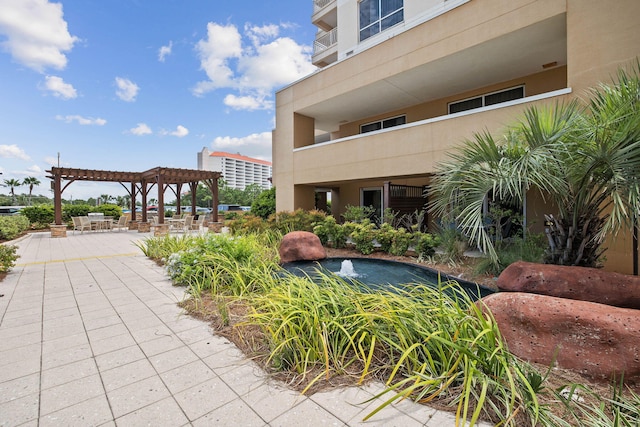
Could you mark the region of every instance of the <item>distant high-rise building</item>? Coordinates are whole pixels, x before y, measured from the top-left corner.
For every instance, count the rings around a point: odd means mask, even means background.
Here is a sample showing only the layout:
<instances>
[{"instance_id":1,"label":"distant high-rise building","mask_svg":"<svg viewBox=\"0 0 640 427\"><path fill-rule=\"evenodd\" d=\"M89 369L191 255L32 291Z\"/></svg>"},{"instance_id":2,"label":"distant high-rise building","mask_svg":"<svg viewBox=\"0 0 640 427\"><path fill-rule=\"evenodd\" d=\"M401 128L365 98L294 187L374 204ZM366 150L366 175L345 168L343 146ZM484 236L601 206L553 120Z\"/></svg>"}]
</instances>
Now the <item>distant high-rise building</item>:
<instances>
[{"instance_id":1,"label":"distant high-rise building","mask_svg":"<svg viewBox=\"0 0 640 427\"><path fill-rule=\"evenodd\" d=\"M202 151L198 153L198 169L202 170L217 171L222 173L221 179L225 181L228 187L244 190L248 186L252 184L257 184L264 189L271 189L272 163L267 161L249 157L238 154L216 151L211 152L205 146Z\"/></svg>"}]
</instances>

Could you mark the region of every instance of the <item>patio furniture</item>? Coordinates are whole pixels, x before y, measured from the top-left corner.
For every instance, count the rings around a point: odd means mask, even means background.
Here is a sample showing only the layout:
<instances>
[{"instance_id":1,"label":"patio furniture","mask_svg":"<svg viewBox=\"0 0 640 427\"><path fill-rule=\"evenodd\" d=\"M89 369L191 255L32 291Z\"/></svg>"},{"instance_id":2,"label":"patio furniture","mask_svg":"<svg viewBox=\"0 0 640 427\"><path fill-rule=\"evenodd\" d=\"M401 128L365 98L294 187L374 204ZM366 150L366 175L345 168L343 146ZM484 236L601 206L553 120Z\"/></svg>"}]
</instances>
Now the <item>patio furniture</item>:
<instances>
[{"instance_id":1,"label":"patio furniture","mask_svg":"<svg viewBox=\"0 0 640 427\"><path fill-rule=\"evenodd\" d=\"M113 230L117 230L118 232L122 229L128 230L128 224L127 216L123 215L121 215L117 222L112 222L111 229Z\"/></svg>"},{"instance_id":2,"label":"patio furniture","mask_svg":"<svg viewBox=\"0 0 640 427\"><path fill-rule=\"evenodd\" d=\"M204 222L206 217L205 215L199 215L198 219L191 224L190 229L193 230L198 230L198 231L204 226Z\"/></svg>"},{"instance_id":3,"label":"patio furniture","mask_svg":"<svg viewBox=\"0 0 640 427\"><path fill-rule=\"evenodd\" d=\"M73 225L73 234L74 232L74 235L76 230L80 230L82 234L84 230L91 230L91 224L89 223L87 224L82 222L81 217L72 217Z\"/></svg>"},{"instance_id":4,"label":"patio furniture","mask_svg":"<svg viewBox=\"0 0 640 427\"><path fill-rule=\"evenodd\" d=\"M85 229L90 231L96 229L96 224L91 222L91 219L87 216L80 216L79 219L81 226L83 230Z\"/></svg>"}]
</instances>

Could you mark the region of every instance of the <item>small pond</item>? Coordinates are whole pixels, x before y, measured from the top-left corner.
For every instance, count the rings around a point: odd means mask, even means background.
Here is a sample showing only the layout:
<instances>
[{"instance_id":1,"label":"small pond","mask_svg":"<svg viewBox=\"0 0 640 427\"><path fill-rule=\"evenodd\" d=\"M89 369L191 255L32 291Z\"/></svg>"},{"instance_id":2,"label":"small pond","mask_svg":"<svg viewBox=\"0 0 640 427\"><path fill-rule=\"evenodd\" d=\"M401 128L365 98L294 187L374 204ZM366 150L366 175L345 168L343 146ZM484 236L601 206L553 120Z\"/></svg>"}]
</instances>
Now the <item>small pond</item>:
<instances>
[{"instance_id":1,"label":"small pond","mask_svg":"<svg viewBox=\"0 0 640 427\"><path fill-rule=\"evenodd\" d=\"M352 282L358 286L364 286L372 291L381 290L388 290L390 285L406 289L416 283L426 284L437 287L440 282L457 281L473 301L495 292L493 290L478 284L451 276L446 275L430 268L402 262L379 259L365 258L328 258L319 261L300 261L284 264L282 268L298 276L308 276L312 279L317 276L319 271L327 275L334 274Z\"/></svg>"}]
</instances>

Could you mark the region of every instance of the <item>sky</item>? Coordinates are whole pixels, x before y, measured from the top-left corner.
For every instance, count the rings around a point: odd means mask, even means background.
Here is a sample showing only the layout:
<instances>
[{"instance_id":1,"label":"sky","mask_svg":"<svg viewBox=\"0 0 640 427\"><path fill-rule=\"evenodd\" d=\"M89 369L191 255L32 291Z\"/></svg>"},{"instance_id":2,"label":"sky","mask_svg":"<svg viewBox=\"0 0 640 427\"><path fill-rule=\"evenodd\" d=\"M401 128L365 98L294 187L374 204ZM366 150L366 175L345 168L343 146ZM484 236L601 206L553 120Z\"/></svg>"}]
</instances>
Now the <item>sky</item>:
<instances>
[{"instance_id":1,"label":"sky","mask_svg":"<svg viewBox=\"0 0 640 427\"><path fill-rule=\"evenodd\" d=\"M35 177L42 182L33 192L52 197L46 171L52 166L76 168L141 172L158 166L197 169L197 154L205 147L212 151L225 151L271 161L271 132L275 125L275 91L313 72L315 68L311 63L312 45L316 30L311 23L312 0L0 0L0 177L0 181ZM62 193L65 199L99 198L102 194L125 195L124 189L117 183L74 182ZM28 186L15 188L17 194L28 193ZM9 189L2 186L0 193L9 194Z\"/></svg>"}]
</instances>

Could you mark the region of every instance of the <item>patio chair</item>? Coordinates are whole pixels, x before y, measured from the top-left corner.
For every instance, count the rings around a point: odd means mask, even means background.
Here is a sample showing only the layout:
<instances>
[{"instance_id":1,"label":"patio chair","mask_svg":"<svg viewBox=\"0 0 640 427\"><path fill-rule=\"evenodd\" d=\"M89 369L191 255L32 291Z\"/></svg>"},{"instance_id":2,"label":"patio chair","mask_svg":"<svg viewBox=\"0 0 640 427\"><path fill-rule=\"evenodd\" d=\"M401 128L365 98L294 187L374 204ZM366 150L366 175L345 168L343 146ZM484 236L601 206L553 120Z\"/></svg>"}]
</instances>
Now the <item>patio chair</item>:
<instances>
[{"instance_id":1,"label":"patio chair","mask_svg":"<svg viewBox=\"0 0 640 427\"><path fill-rule=\"evenodd\" d=\"M191 227L193 223L193 215L188 215L184 217L184 222L183 231L186 231L184 232L191 230Z\"/></svg>"},{"instance_id":2,"label":"patio chair","mask_svg":"<svg viewBox=\"0 0 640 427\"><path fill-rule=\"evenodd\" d=\"M81 227L81 231L84 231L85 229L90 231L95 229L93 224L91 222L90 218L87 216L80 216L79 219Z\"/></svg>"},{"instance_id":3,"label":"patio chair","mask_svg":"<svg viewBox=\"0 0 640 427\"><path fill-rule=\"evenodd\" d=\"M190 229L193 230L198 230L198 231L204 226L205 216L206 215L199 215L198 219L194 222L192 222Z\"/></svg>"},{"instance_id":4,"label":"patio chair","mask_svg":"<svg viewBox=\"0 0 640 427\"><path fill-rule=\"evenodd\" d=\"M122 229L128 230L127 219L128 218L124 215L120 216L120 217L117 222L113 222L111 226L112 231L113 230L117 230L118 232Z\"/></svg>"},{"instance_id":5,"label":"patio chair","mask_svg":"<svg viewBox=\"0 0 640 427\"><path fill-rule=\"evenodd\" d=\"M85 229L87 230L91 230L91 224L89 223L87 227L87 225L82 223L80 217L72 217L73 225L73 233L75 234L76 229L81 231L81 234Z\"/></svg>"}]
</instances>

